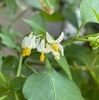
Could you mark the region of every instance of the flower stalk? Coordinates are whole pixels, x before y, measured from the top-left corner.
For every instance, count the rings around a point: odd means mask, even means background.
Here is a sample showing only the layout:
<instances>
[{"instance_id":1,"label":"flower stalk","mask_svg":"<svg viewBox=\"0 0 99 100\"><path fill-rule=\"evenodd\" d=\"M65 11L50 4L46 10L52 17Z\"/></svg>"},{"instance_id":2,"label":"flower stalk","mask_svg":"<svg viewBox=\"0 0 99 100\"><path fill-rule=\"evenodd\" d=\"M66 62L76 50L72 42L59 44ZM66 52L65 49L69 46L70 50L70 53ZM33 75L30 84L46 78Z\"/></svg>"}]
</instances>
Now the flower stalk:
<instances>
[{"instance_id":1,"label":"flower stalk","mask_svg":"<svg viewBox=\"0 0 99 100\"><path fill-rule=\"evenodd\" d=\"M22 62L22 58L23 58L21 54L20 53L20 58L18 67L16 76L18 77L22 74L21 73Z\"/></svg>"}]
</instances>

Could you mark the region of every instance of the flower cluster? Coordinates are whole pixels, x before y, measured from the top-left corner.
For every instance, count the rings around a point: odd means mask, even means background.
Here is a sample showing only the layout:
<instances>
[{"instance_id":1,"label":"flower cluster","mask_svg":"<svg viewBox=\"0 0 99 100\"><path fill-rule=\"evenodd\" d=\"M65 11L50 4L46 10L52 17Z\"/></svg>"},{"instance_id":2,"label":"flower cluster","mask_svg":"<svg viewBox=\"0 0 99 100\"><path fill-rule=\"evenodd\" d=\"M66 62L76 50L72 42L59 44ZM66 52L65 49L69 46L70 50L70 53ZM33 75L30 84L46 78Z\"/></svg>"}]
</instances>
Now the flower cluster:
<instances>
[{"instance_id":1,"label":"flower cluster","mask_svg":"<svg viewBox=\"0 0 99 100\"><path fill-rule=\"evenodd\" d=\"M40 57L40 61L43 62L45 58L45 54L48 53L52 52L54 56L55 59L60 59L60 53L61 53L63 57L64 55L64 50L61 44L60 43L62 40L64 36L64 33L62 32L58 39L54 40L52 36L47 32L46 33L46 37L42 39L41 38L37 36L37 37L32 33L30 33L27 37L26 35L22 41L22 47L23 49L22 54L23 58L25 56L29 56L31 54L31 50L36 48L38 52L42 53L41 54Z\"/></svg>"}]
</instances>

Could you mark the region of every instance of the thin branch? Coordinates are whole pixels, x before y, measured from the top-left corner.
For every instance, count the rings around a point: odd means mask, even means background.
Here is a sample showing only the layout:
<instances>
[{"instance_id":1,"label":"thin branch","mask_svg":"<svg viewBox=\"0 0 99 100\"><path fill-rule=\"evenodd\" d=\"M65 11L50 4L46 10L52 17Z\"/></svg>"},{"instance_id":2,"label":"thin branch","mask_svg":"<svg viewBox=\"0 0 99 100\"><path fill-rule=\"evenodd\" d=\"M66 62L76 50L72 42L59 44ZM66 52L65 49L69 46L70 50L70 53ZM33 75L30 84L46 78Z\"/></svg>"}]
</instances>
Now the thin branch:
<instances>
[{"instance_id":1,"label":"thin branch","mask_svg":"<svg viewBox=\"0 0 99 100\"><path fill-rule=\"evenodd\" d=\"M0 73L0 77L6 86L7 86L7 82L5 78L2 73L1 71Z\"/></svg>"},{"instance_id":2,"label":"thin branch","mask_svg":"<svg viewBox=\"0 0 99 100\"><path fill-rule=\"evenodd\" d=\"M21 54L20 53L19 65L18 64L17 75L15 76L19 77L21 74L22 61L22 57L23 58Z\"/></svg>"},{"instance_id":3,"label":"thin branch","mask_svg":"<svg viewBox=\"0 0 99 100\"><path fill-rule=\"evenodd\" d=\"M16 92L14 92L15 99L18 100L19 100L18 96Z\"/></svg>"},{"instance_id":4,"label":"thin branch","mask_svg":"<svg viewBox=\"0 0 99 100\"><path fill-rule=\"evenodd\" d=\"M0 100L5 100L7 97L8 99L8 97L11 92L12 91L8 91L6 95L2 95L4 96L0 97Z\"/></svg>"},{"instance_id":5,"label":"thin branch","mask_svg":"<svg viewBox=\"0 0 99 100\"><path fill-rule=\"evenodd\" d=\"M37 73L38 72L25 62L25 64L33 73Z\"/></svg>"}]
</instances>

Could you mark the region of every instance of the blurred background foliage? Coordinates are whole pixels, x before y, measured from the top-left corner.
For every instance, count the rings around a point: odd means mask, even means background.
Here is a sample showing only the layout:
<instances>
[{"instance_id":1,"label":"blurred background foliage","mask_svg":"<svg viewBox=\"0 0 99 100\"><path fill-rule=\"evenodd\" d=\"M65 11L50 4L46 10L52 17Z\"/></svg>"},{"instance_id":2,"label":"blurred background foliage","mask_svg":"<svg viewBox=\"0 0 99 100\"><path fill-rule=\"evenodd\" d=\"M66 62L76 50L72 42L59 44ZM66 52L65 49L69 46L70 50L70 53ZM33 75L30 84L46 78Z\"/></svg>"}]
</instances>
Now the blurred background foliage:
<instances>
[{"instance_id":1,"label":"blurred background foliage","mask_svg":"<svg viewBox=\"0 0 99 100\"><path fill-rule=\"evenodd\" d=\"M45 33L45 31L49 31L49 33L51 33L57 38L62 31L65 33L64 41L72 38L78 29L78 28L81 23L80 8L79 10L81 0L50 0L50 3L46 2L46 0L0 0L0 18L3 18L4 21L0 20L0 70L3 74L6 79L9 88L5 86L1 79L0 80L0 97L7 93L9 95L7 99L4 100L15 100L16 94L13 92L9 94L9 90L9 89L12 91L16 91L17 94L20 99L21 100L25 100L21 92L21 89L25 80L26 79L21 77L17 79L16 80L17 66L18 68L19 59L19 55L21 52L21 41L25 34L32 32L30 30L33 30L38 34ZM99 51L98 49L94 50L90 47L89 43L85 42L75 42L65 46L64 45L65 55L70 66L70 67L74 82L77 84L81 91L83 97L87 100L98 100L99 96ZM35 56L33 53L29 58L27 57L23 58L22 70L21 72L22 76L28 77L28 76L36 71L39 71L43 69L44 63L40 63L39 60L39 53L36 53L38 51L34 50L32 53L36 52L35 53ZM99 31L99 25L94 23L89 23L84 26L84 27L80 34L81 36L91 34L98 33ZM17 25L16 24L19 19L21 19L21 21L24 21L23 26L19 25L20 28L24 26L24 24L28 23L32 28L29 30L25 32L26 31L20 31L16 29ZM64 74L64 72L56 62L50 54L49 56L50 60L55 69L60 72ZM34 15L32 16L31 14L31 20L34 20L34 22L29 21L29 18L25 17L23 17L29 10ZM25 30L26 26L22 29ZM53 26L54 30L51 30ZM33 66L35 70L32 69ZM13 87L13 83L14 81L14 85ZM40 31L36 30L39 29Z\"/></svg>"}]
</instances>

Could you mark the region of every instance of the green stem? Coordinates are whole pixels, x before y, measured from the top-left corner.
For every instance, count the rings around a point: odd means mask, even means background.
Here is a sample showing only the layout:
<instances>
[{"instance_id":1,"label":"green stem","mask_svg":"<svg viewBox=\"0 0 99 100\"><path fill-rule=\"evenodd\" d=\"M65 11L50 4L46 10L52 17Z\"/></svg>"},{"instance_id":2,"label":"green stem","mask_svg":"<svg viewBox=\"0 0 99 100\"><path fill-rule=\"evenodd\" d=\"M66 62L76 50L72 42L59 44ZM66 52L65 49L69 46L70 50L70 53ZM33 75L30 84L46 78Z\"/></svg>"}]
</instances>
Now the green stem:
<instances>
[{"instance_id":1,"label":"green stem","mask_svg":"<svg viewBox=\"0 0 99 100\"><path fill-rule=\"evenodd\" d=\"M1 97L0 96L0 100L4 100L9 96L10 92L10 90L7 94Z\"/></svg>"},{"instance_id":2,"label":"green stem","mask_svg":"<svg viewBox=\"0 0 99 100\"><path fill-rule=\"evenodd\" d=\"M21 73L22 61L22 55L20 53L20 58L18 67L17 71L17 75L15 76L19 77Z\"/></svg>"},{"instance_id":3,"label":"green stem","mask_svg":"<svg viewBox=\"0 0 99 100\"><path fill-rule=\"evenodd\" d=\"M28 62L29 65L35 65L40 66L44 66L46 64L39 62L35 62L31 61L33 62Z\"/></svg>"},{"instance_id":4,"label":"green stem","mask_svg":"<svg viewBox=\"0 0 99 100\"><path fill-rule=\"evenodd\" d=\"M38 72L25 62L25 64L33 73L37 73Z\"/></svg>"},{"instance_id":5,"label":"green stem","mask_svg":"<svg viewBox=\"0 0 99 100\"><path fill-rule=\"evenodd\" d=\"M99 69L99 65L93 67L85 66L80 66L74 65L70 65L70 69L73 70L88 71L90 71ZM55 63L50 63L54 66L56 66L56 68L60 68L60 66L59 65ZM43 65L42 64L42 66L43 66Z\"/></svg>"},{"instance_id":6,"label":"green stem","mask_svg":"<svg viewBox=\"0 0 99 100\"><path fill-rule=\"evenodd\" d=\"M21 73L21 75L19 76L26 78L26 76Z\"/></svg>"},{"instance_id":7,"label":"green stem","mask_svg":"<svg viewBox=\"0 0 99 100\"><path fill-rule=\"evenodd\" d=\"M72 39L65 41L60 44L65 45L73 42L76 41L73 37Z\"/></svg>"},{"instance_id":8,"label":"green stem","mask_svg":"<svg viewBox=\"0 0 99 100\"><path fill-rule=\"evenodd\" d=\"M0 100L5 100L8 96L9 95L5 95L1 97Z\"/></svg>"},{"instance_id":9,"label":"green stem","mask_svg":"<svg viewBox=\"0 0 99 100\"><path fill-rule=\"evenodd\" d=\"M91 42L89 40L81 37L82 38L75 38L76 41L80 41Z\"/></svg>"},{"instance_id":10,"label":"green stem","mask_svg":"<svg viewBox=\"0 0 99 100\"><path fill-rule=\"evenodd\" d=\"M99 65L94 67L84 66L78 66L72 65L71 64L70 69L74 70L85 71L94 71L98 69L99 69Z\"/></svg>"},{"instance_id":11,"label":"green stem","mask_svg":"<svg viewBox=\"0 0 99 100\"><path fill-rule=\"evenodd\" d=\"M98 36L99 34L99 33L94 33L96 34L90 34L82 36L82 38L94 37Z\"/></svg>"},{"instance_id":12,"label":"green stem","mask_svg":"<svg viewBox=\"0 0 99 100\"><path fill-rule=\"evenodd\" d=\"M49 71L50 71L52 66L51 65L46 55L46 65Z\"/></svg>"},{"instance_id":13,"label":"green stem","mask_svg":"<svg viewBox=\"0 0 99 100\"><path fill-rule=\"evenodd\" d=\"M73 38L69 40L62 42L62 45L64 45L77 41L82 41L91 42L89 40L81 37L78 38L76 37L74 38Z\"/></svg>"},{"instance_id":14,"label":"green stem","mask_svg":"<svg viewBox=\"0 0 99 100\"><path fill-rule=\"evenodd\" d=\"M99 54L99 50L95 55L95 56L91 64L91 67L94 67L97 59L98 59Z\"/></svg>"},{"instance_id":15,"label":"green stem","mask_svg":"<svg viewBox=\"0 0 99 100\"><path fill-rule=\"evenodd\" d=\"M16 92L14 92L15 99L18 100L19 100L18 96Z\"/></svg>"},{"instance_id":16,"label":"green stem","mask_svg":"<svg viewBox=\"0 0 99 100\"><path fill-rule=\"evenodd\" d=\"M80 66L74 65L70 65L70 69L75 70L86 71L90 71L99 69L99 65L93 67L85 66ZM30 63L29 61L29 64L37 65L42 66L46 65L44 64L40 64L39 62L39 64L34 62ZM57 66L55 68L59 68L60 70L60 66L59 65L55 63L50 63L54 66ZM58 70L59 69L57 69L57 70Z\"/></svg>"},{"instance_id":17,"label":"green stem","mask_svg":"<svg viewBox=\"0 0 99 100\"><path fill-rule=\"evenodd\" d=\"M89 74L95 83L99 85L99 83L97 79L96 75L94 71L89 71Z\"/></svg>"},{"instance_id":18,"label":"green stem","mask_svg":"<svg viewBox=\"0 0 99 100\"><path fill-rule=\"evenodd\" d=\"M82 23L74 37L74 38L78 37L79 34L83 27L85 23Z\"/></svg>"},{"instance_id":19,"label":"green stem","mask_svg":"<svg viewBox=\"0 0 99 100\"><path fill-rule=\"evenodd\" d=\"M1 71L0 76L0 77L6 86L7 86L7 83L5 78L2 73Z\"/></svg>"}]
</instances>

